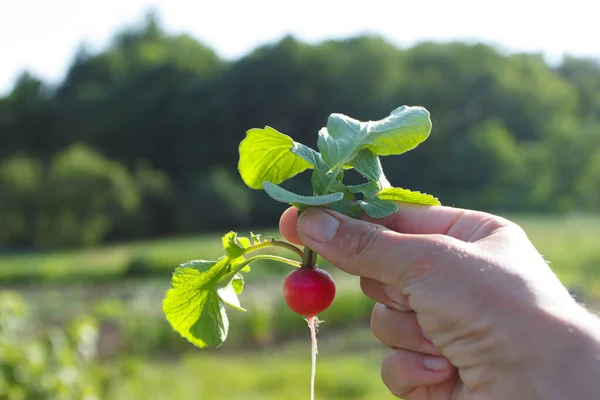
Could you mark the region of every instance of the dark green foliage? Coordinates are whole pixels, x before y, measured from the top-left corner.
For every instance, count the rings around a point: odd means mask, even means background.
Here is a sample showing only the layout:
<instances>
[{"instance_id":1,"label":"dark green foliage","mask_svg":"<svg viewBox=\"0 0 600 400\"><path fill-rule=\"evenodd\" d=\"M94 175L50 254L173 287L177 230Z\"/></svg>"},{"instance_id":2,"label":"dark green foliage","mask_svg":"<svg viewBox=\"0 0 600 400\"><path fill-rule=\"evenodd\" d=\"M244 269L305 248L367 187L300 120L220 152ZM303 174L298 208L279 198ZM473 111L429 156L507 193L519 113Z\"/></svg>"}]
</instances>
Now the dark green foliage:
<instances>
[{"instance_id":1,"label":"dark green foliage","mask_svg":"<svg viewBox=\"0 0 600 400\"><path fill-rule=\"evenodd\" d=\"M331 112L339 112L363 120L380 120L393 108L403 104L426 106L432 115L433 129L427 144L401 157L381 160L391 185L432 193L445 204L498 211L525 212L600 212L600 66L597 61L567 57L556 67L551 67L537 54L506 55L487 45L421 43L408 49L398 49L380 38L367 36L308 45L290 36L230 63L220 59L214 51L187 35L168 36L152 15L145 25L119 33L107 50L94 55L82 46L62 83L53 89L25 71L11 92L0 100L0 246L16 248L78 247L107 242L186 233L240 229L257 229L274 224L285 206L262 201L266 193L246 189L237 172L237 146L249 128L270 126L315 149L317 132ZM292 192L310 194L304 178L285 185Z\"/></svg>"}]
</instances>

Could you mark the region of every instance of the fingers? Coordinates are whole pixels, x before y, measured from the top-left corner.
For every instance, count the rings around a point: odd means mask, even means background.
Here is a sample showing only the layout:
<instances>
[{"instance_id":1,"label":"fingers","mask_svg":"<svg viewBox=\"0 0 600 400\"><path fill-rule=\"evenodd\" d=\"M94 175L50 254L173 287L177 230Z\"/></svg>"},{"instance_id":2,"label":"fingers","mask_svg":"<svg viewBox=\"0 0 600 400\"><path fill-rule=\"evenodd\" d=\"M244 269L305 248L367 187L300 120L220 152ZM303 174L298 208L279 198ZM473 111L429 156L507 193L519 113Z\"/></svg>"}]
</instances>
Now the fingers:
<instances>
[{"instance_id":1,"label":"fingers","mask_svg":"<svg viewBox=\"0 0 600 400\"><path fill-rule=\"evenodd\" d=\"M282 236L288 241L298 245L302 245L302 244L297 232L298 210L296 207L290 207L283 213L280 219L279 224L279 229Z\"/></svg>"},{"instance_id":2,"label":"fingers","mask_svg":"<svg viewBox=\"0 0 600 400\"><path fill-rule=\"evenodd\" d=\"M372 299L376 302L401 311L412 311L408 302L408 296L403 295L400 290L388 284L384 284L376 280L364 277L360 277L360 285L364 294Z\"/></svg>"},{"instance_id":3,"label":"fingers","mask_svg":"<svg viewBox=\"0 0 600 400\"><path fill-rule=\"evenodd\" d=\"M478 211L463 209L441 206L426 206L414 204L402 204L399 208L398 212L382 219L374 219L367 216L363 217L364 220L380 224L394 231L399 232L413 234L441 234L450 236L465 241L470 241L473 236L481 226L485 225L485 228L491 231L500 227L511 224L508 220L493 215Z\"/></svg>"},{"instance_id":4,"label":"fingers","mask_svg":"<svg viewBox=\"0 0 600 400\"><path fill-rule=\"evenodd\" d=\"M412 204L402 204L396 213L385 218L377 219L365 216L361 219L381 225L393 231L410 234L439 234L448 235L468 242L479 228L484 225L486 229L490 231L506 225L514 225L509 221L497 216L477 211L441 206L428 206ZM296 224L298 219L297 210L294 206L285 211L280 220L280 229L283 236L293 243L300 244L300 240L296 230Z\"/></svg>"},{"instance_id":5,"label":"fingers","mask_svg":"<svg viewBox=\"0 0 600 400\"><path fill-rule=\"evenodd\" d=\"M429 396L429 386L438 385L443 383L451 378L455 370L446 359L434 356L430 356L402 349L394 349L387 354L382 363L381 376L384 383L393 394L399 397L410 399L427 400L425 399L434 398ZM435 398L450 398L445 396Z\"/></svg>"},{"instance_id":6,"label":"fingers","mask_svg":"<svg viewBox=\"0 0 600 400\"><path fill-rule=\"evenodd\" d=\"M376 222L395 231L414 234L446 234L455 222L463 216L466 210L459 209L441 206L428 206L413 204L402 204L397 212L385 218L376 219L366 216L362 219L372 222Z\"/></svg>"},{"instance_id":7,"label":"fingers","mask_svg":"<svg viewBox=\"0 0 600 400\"><path fill-rule=\"evenodd\" d=\"M351 218L332 211L313 208L303 212L298 221L298 235L301 241L335 266L353 275L363 276L393 285L400 283L408 276L419 275L437 265L439 260L447 255L456 256L458 248L455 240L441 235L406 235L391 231L379 225Z\"/></svg>"},{"instance_id":8,"label":"fingers","mask_svg":"<svg viewBox=\"0 0 600 400\"><path fill-rule=\"evenodd\" d=\"M441 350L425 337L414 312L405 312L396 310L381 304L376 304L373 310L371 318L371 328L375 337L387 347L392 348L400 348L432 355L442 355Z\"/></svg>"}]
</instances>

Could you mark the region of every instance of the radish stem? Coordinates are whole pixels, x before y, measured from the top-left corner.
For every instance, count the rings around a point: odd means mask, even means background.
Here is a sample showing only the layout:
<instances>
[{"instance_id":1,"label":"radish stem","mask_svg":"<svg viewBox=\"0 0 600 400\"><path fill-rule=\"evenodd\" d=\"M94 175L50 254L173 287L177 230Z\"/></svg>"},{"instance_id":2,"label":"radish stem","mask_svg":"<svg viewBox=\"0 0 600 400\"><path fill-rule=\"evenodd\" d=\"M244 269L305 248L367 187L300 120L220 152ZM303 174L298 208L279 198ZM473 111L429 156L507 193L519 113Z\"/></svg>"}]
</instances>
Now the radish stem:
<instances>
[{"instance_id":1,"label":"radish stem","mask_svg":"<svg viewBox=\"0 0 600 400\"><path fill-rule=\"evenodd\" d=\"M301 267L301 263L282 257L266 254L262 254L260 255L252 256L247 259L242 263L238 265L230 272L222 276L218 281L220 283L228 283L237 273L241 271L244 267L252 262L259 260L269 260L276 261L290 265L298 268Z\"/></svg>"},{"instance_id":2,"label":"radish stem","mask_svg":"<svg viewBox=\"0 0 600 400\"><path fill-rule=\"evenodd\" d=\"M317 253L313 251L309 248L305 247L303 252L302 261L302 266L304 267L308 267L313 268L316 266L317 262Z\"/></svg>"},{"instance_id":3,"label":"radish stem","mask_svg":"<svg viewBox=\"0 0 600 400\"><path fill-rule=\"evenodd\" d=\"M301 257L303 257L303 250L289 243L277 240L270 240L250 247L245 249L244 253L247 253L263 249L270 247L278 247L286 249L291 251L295 253Z\"/></svg>"}]
</instances>

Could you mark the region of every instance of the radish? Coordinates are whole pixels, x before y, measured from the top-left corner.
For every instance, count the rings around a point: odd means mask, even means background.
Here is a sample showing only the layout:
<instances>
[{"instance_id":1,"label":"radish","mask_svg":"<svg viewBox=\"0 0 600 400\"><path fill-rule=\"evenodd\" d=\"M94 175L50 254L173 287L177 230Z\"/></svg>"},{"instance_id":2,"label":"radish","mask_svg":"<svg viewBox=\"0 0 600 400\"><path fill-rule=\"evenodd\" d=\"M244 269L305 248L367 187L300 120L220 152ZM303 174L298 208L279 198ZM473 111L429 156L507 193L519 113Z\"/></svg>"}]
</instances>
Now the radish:
<instances>
[{"instance_id":1,"label":"radish","mask_svg":"<svg viewBox=\"0 0 600 400\"><path fill-rule=\"evenodd\" d=\"M284 294L284 299L291 310L310 319L329 308L333 301L335 296L336 290L335 284L331 276L325 271L316 267L302 267L289 273L284 282L283 290Z\"/></svg>"},{"instance_id":2,"label":"radish","mask_svg":"<svg viewBox=\"0 0 600 400\"><path fill-rule=\"evenodd\" d=\"M311 334L311 357L312 361L311 382L311 400L314 399L314 386L316 370L316 360L317 350L316 329L319 322L316 315L328 309L332 303L335 297L336 289L335 284L330 274L323 270L316 267L316 266L304 266L291 272L286 278L283 286L284 298L289 308L293 311L306 317Z\"/></svg>"}]
</instances>

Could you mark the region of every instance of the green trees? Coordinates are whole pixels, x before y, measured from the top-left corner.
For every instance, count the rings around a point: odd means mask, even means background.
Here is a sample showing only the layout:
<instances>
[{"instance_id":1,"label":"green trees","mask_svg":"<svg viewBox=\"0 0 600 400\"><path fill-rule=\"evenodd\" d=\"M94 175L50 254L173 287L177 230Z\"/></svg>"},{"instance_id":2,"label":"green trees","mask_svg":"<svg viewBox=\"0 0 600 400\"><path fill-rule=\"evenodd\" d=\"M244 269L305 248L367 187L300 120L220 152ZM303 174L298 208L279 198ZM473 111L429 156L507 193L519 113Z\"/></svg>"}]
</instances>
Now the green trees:
<instances>
[{"instance_id":1,"label":"green trees","mask_svg":"<svg viewBox=\"0 0 600 400\"><path fill-rule=\"evenodd\" d=\"M32 157L17 154L3 161L0 166L0 243L10 246L23 247L32 245L35 237L35 211L38 207L39 201L38 192L43 180L43 168L40 162Z\"/></svg>"},{"instance_id":2,"label":"green trees","mask_svg":"<svg viewBox=\"0 0 600 400\"><path fill-rule=\"evenodd\" d=\"M127 170L120 164L107 160L88 148L80 145L73 145L52 158L48 168L44 168L39 161L26 156L15 156L4 161L0 168L0 204L3 211L0 215L0 236L4 243L15 245L32 245L42 248L48 248L95 245L103 241L115 222L137 209L140 202L140 194L135 181Z\"/></svg>"},{"instance_id":3,"label":"green trees","mask_svg":"<svg viewBox=\"0 0 600 400\"><path fill-rule=\"evenodd\" d=\"M427 145L398 160L382 160L391 183L433 193L447 204L501 211L570 212L599 210L600 180L600 65L596 61L567 57L558 67L552 67L536 54L503 54L490 46L459 43L424 43L402 50L377 37L367 36L309 45L290 37L261 47L233 63L221 60L214 51L187 35L166 35L156 18L150 15L145 24L118 33L110 47L94 55L83 46L75 57L63 83L52 89L26 72L0 102L0 245L49 247L89 245L105 241L221 229L224 224L241 229L270 223L281 209L261 207L256 198L264 193L245 190L236 171L237 146L247 129L268 124L306 144L314 147L315 133L330 112L340 112L365 120L383 118L391 108L404 104L423 104L431 113L434 127ZM299 193L310 189L290 181L291 188ZM236 204L237 213L228 212L228 204Z\"/></svg>"}]
</instances>

